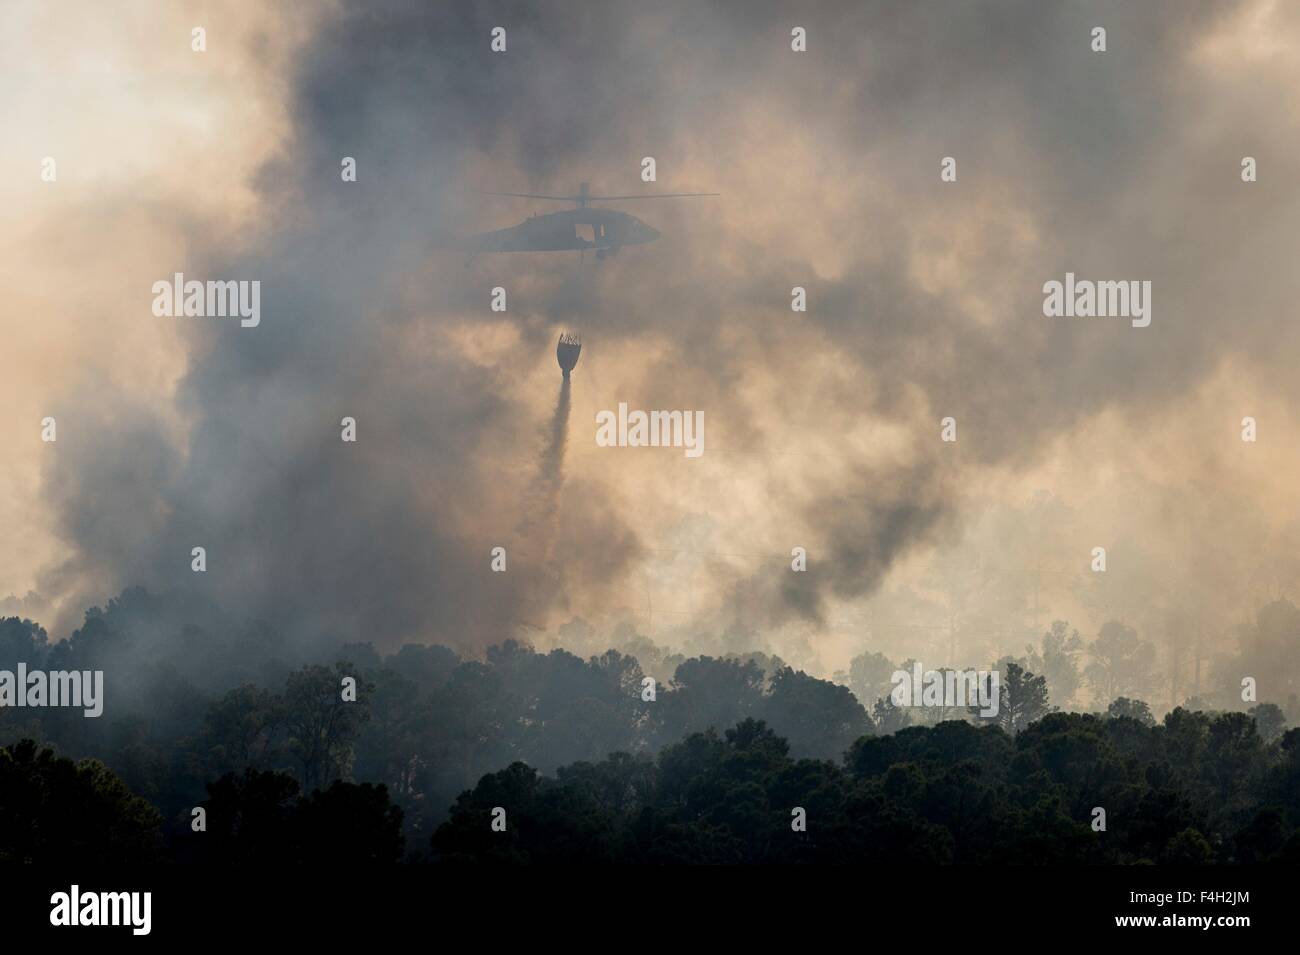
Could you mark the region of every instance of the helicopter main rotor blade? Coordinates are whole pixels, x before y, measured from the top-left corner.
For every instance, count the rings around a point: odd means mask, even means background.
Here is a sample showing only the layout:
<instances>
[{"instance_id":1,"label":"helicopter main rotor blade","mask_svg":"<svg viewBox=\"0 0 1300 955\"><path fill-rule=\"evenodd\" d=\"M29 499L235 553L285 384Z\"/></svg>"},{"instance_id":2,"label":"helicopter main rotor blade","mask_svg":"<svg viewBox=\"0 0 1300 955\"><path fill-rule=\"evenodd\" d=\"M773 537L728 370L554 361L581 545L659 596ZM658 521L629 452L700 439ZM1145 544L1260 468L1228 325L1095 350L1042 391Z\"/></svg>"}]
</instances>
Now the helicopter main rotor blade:
<instances>
[{"instance_id":1,"label":"helicopter main rotor blade","mask_svg":"<svg viewBox=\"0 0 1300 955\"><path fill-rule=\"evenodd\" d=\"M579 200L580 196L562 196L531 194L527 194L504 192L483 192L482 195L517 197L560 201L575 202Z\"/></svg>"},{"instance_id":2,"label":"helicopter main rotor blade","mask_svg":"<svg viewBox=\"0 0 1300 955\"><path fill-rule=\"evenodd\" d=\"M587 196L588 201L622 201L640 199L667 198L708 197L719 197L720 193L681 193L679 194L650 194L615 196Z\"/></svg>"}]
</instances>

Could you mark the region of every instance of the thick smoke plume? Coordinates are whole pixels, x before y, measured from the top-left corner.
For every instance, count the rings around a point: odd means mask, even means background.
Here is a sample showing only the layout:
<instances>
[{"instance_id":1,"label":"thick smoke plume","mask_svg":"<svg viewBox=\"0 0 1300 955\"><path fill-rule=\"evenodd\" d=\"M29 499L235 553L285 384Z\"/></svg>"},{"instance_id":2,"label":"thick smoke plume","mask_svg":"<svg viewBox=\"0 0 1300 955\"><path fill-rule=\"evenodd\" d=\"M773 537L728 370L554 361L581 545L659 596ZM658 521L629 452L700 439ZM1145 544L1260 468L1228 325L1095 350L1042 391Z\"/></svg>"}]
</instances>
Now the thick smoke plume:
<instances>
[{"instance_id":1,"label":"thick smoke plume","mask_svg":"<svg viewBox=\"0 0 1300 955\"><path fill-rule=\"evenodd\" d=\"M681 633L776 629L839 660L896 624L908 634L963 632L1019 646L1049 607L1094 630L1110 612L1161 617L1194 597L1196 618L1221 635L1262 597L1293 592L1296 495L1299 326L1291 319L1300 286L1292 261L1298 184L1281 170L1300 149L1295 60L1280 53L1300 31L1293 5L1260 3L813 3L664 3L447 5L404 0L361 0L311 9L299 47L258 89L286 118L272 154L246 181L257 225L211 232L198 212L159 214L178 241L161 243L154 220L106 247L103 230L45 226L55 244L114 261L113 273L69 303L138 301L111 318L122 332L149 321L149 283L173 273L262 280L262 325L174 324L181 358L144 374L129 353L103 378L52 370L48 395L24 414L59 416L58 450L22 445L31 494L52 524L31 573L0 589L59 603L64 633L85 607L137 582L163 592L198 583L215 604L314 641L322 633L360 634L382 646L437 640L476 651L511 634L521 618L551 628L563 618L552 571L490 573L487 554L523 525L546 545L574 612L606 626L672 613ZM439 248L444 238L514 225L548 206L483 198L482 191L635 193L643 156L658 159L657 192L719 191L722 198L628 205L663 237L593 267L562 254L463 257ZM643 408L703 410L710 442L698 461L664 449L595 449L591 414L625 399ZM1065 276L1152 281L1153 324L1044 317L1042 285ZM532 434L553 399L552 330L570 315L588 315L602 355L575 395L562 388L539 466ZM56 221L117 223L135 182ZM1104 580L1088 574L1088 553L1104 544L1112 559ZM196 543L208 547L209 571L197 582L188 560ZM509 288L509 312L488 311L488 289ZM1245 415L1261 422L1257 445L1237 438ZM510 51L493 55L487 39L505 22ZM1094 54L1089 31L1104 21L1111 47ZM357 418L357 444L339 443L342 416ZM1240 181L1244 155L1260 159L1259 182ZM808 52L789 50L793 24L807 27ZM791 575L793 547L807 548L808 573ZM342 156L357 158L358 181L340 181ZM807 289L808 312L791 312L791 288ZM150 101L122 106L147 129ZM137 390L144 381L167 383L162 402ZM959 439L942 445L939 422L952 416ZM939 180L945 156L957 159L957 181Z\"/></svg>"}]
</instances>

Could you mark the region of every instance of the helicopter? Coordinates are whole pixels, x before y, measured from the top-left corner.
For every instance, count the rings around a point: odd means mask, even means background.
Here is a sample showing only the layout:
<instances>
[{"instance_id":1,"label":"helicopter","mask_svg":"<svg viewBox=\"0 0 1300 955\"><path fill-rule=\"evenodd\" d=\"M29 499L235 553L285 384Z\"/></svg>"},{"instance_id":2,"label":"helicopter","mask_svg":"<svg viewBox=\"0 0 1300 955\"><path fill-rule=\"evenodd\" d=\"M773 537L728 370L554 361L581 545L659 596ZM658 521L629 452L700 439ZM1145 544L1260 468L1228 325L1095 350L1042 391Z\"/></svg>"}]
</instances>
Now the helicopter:
<instances>
[{"instance_id":1,"label":"helicopter","mask_svg":"<svg viewBox=\"0 0 1300 955\"><path fill-rule=\"evenodd\" d=\"M589 183L582 182L577 195L563 196L499 192L487 192L482 194L576 203L576 209L546 214L535 214L520 224L509 228L479 234L470 239L472 252L467 267L478 254L489 252L548 251L580 251L580 262L588 249L594 249L597 261L616 255L622 247L652 242L661 235L658 231L632 215L614 210L590 207L589 203L666 198L717 197L719 193L692 193L595 196L589 193Z\"/></svg>"}]
</instances>

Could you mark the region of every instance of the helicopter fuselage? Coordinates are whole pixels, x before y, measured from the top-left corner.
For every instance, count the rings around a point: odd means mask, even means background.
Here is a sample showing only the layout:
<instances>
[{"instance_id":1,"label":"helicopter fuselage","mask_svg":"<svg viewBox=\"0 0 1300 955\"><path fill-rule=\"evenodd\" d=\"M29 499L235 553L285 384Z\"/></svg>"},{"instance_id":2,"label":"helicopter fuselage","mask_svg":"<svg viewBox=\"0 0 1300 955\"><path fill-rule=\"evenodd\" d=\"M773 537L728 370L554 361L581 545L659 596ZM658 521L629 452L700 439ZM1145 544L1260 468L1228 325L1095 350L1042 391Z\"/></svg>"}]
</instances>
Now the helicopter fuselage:
<instances>
[{"instance_id":1,"label":"helicopter fuselage","mask_svg":"<svg viewBox=\"0 0 1300 955\"><path fill-rule=\"evenodd\" d=\"M605 250L612 254L622 247L652 242L659 237L659 232L632 215L614 210L585 207L561 212L535 215L516 226L475 236L475 253L491 252Z\"/></svg>"}]
</instances>

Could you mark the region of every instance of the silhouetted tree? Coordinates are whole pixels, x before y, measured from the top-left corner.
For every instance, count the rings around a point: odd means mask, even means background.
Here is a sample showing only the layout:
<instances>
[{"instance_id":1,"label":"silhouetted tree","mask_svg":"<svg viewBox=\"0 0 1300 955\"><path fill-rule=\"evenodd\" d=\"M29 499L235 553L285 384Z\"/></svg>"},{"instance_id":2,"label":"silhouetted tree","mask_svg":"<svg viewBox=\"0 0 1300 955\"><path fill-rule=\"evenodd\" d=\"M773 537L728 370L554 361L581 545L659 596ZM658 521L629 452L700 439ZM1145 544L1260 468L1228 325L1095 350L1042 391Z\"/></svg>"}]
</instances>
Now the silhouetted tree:
<instances>
[{"instance_id":1,"label":"silhouetted tree","mask_svg":"<svg viewBox=\"0 0 1300 955\"><path fill-rule=\"evenodd\" d=\"M1127 718L1134 719L1146 726L1155 726L1155 721L1146 702L1139 700L1131 700L1125 697L1119 697L1111 702L1107 709L1107 716L1111 718Z\"/></svg>"},{"instance_id":2,"label":"silhouetted tree","mask_svg":"<svg viewBox=\"0 0 1300 955\"><path fill-rule=\"evenodd\" d=\"M281 700L283 722L288 734L288 748L299 764L303 788L309 790L336 778L344 778L350 773L353 757L352 745L362 724L369 718L369 696L374 686L362 680L356 668L343 662L330 667L318 665L306 667L290 675ZM343 680L347 676L357 680L357 699L351 703L343 700Z\"/></svg>"},{"instance_id":3,"label":"silhouetted tree","mask_svg":"<svg viewBox=\"0 0 1300 955\"><path fill-rule=\"evenodd\" d=\"M985 708L977 705L969 708L970 717L1002 727L1007 733L1016 734L1051 711L1045 677L1033 675L1014 662L1004 661L996 669L1000 671L1001 678L998 687L996 712L985 717Z\"/></svg>"},{"instance_id":4,"label":"silhouetted tree","mask_svg":"<svg viewBox=\"0 0 1300 955\"><path fill-rule=\"evenodd\" d=\"M1255 720L1258 734L1266 742L1271 742L1279 738L1285 730L1287 721L1285 715L1280 707L1272 703L1262 703L1248 710L1250 716Z\"/></svg>"},{"instance_id":5,"label":"silhouetted tree","mask_svg":"<svg viewBox=\"0 0 1300 955\"><path fill-rule=\"evenodd\" d=\"M888 696L892 687L892 674L899 668L883 654L874 652L865 652L856 656L851 660L848 676L849 687L858 699L866 705L872 705L875 700Z\"/></svg>"},{"instance_id":6,"label":"silhouetted tree","mask_svg":"<svg viewBox=\"0 0 1300 955\"><path fill-rule=\"evenodd\" d=\"M0 862L48 864L62 867L153 862L161 845L161 814L145 800L131 793L121 779L97 760L89 759L75 763L30 740L23 740L11 746L0 748Z\"/></svg>"},{"instance_id":7,"label":"silhouetted tree","mask_svg":"<svg viewBox=\"0 0 1300 955\"><path fill-rule=\"evenodd\" d=\"M1135 630L1117 621L1110 621L1102 626L1096 639L1086 646L1090 661L1084 671L1084 675L1099 700L1106 703L1120 696L1138 697L1150 688L1155 654L1154 645L1140 639Z\"/></svg>"}]
</instances>

